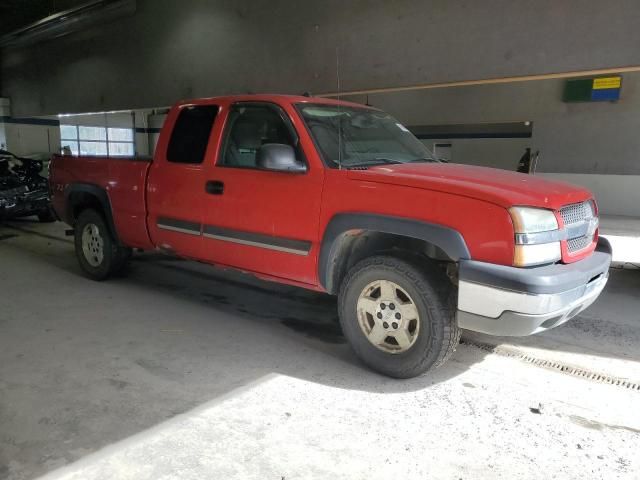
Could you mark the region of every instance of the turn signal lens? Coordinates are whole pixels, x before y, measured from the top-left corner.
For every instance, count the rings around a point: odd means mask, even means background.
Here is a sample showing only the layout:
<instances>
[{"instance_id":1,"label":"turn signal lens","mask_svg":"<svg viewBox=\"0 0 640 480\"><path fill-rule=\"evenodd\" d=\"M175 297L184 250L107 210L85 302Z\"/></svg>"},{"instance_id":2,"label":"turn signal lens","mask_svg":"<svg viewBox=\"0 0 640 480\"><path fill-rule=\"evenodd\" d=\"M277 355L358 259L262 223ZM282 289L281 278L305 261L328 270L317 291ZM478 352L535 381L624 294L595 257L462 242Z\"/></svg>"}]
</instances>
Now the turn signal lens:
<instances>
[{"instance_id":1,"label":"turn signal lens","mask_svg":"<svg viewBox=\"0 0 640 480\"><path fill-rule=\"evenodd\" d=\"M523 245L515 245L514 266L519 267L526 267L539 265L553 263L561 259L561 249L560 242L552 242L554 243Z\"/></svg>"}]
</instances>

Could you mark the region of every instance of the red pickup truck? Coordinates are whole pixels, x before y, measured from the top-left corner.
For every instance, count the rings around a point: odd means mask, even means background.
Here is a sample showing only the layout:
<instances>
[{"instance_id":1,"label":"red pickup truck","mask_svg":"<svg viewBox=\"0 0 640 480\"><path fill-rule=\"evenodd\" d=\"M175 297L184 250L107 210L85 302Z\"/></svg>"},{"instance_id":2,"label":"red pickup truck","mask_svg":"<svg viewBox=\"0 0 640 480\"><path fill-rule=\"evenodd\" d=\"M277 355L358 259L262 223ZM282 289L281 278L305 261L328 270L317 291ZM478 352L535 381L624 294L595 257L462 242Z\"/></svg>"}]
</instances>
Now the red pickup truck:
<instances>
[{"instance_id":1,"label":"red pickup truck","mask_svg":"<svg viewBox=\"0 0 640 480\"><path fill-rule=\"evenodd\" d=\"M262 278L337 295L341 326L355 353L370 367L392 377L413 377L443 363L457 347L461 328L497 335L529 335L560 325L591 305L607 283L611 249L605 239L599 239L597 207L591 193L583 188L502 170L440 163L403 125L381 110L336 100L280 95L249 95L220 97L181 102L169 111L153 159L56 156L52 162L50 179L53 205L58 216L74 228L76 253L82 270L92 279L103 280L123 267L133 249L154 250L251 273Z\"/></svg>"}]
</instances>

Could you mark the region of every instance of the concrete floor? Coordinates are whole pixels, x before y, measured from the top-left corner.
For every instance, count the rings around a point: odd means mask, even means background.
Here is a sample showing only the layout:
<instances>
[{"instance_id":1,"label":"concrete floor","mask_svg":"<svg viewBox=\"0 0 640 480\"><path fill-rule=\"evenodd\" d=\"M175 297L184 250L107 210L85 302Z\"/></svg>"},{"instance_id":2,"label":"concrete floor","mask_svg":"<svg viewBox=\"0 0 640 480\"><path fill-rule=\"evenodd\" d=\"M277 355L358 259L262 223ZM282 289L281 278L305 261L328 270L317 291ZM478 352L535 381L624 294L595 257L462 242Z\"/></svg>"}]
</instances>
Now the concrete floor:
<instances>
[{"instance_id":1,"label":"concrete floor","mask_svg":"<svg viewBox=\"0 0 640 480\"><path fill-rule=\"evenodd\" d=\"M363 368L349 350L336 324L335 301L330 297L215 270L205 266L148 254L136 257L126 277L98 284L81 277L62 224L43 225L24 221L0 229L0 479L159 479L433 478L437 479L530 478L640 478L640 392L564 374L462 343L449 363L425 377L402 382L384 378ZM468 342L491 341L547 358L640 382L640 271L615 271L603 297L581 317L545 335L518 340L469 337Z\"/></svg>"},{"instance_id":2,"label":"concrete floor","mask_svg":"<svg viewBox=\"0 0 640 480\"><path fill-rule=\"evenodd\" d=\"M625 268L640 268L640 218L635 217L612 215L602 215L600 219L600 234L609 240L613 249L613 266Z\"/></svg>"}]
</instances>

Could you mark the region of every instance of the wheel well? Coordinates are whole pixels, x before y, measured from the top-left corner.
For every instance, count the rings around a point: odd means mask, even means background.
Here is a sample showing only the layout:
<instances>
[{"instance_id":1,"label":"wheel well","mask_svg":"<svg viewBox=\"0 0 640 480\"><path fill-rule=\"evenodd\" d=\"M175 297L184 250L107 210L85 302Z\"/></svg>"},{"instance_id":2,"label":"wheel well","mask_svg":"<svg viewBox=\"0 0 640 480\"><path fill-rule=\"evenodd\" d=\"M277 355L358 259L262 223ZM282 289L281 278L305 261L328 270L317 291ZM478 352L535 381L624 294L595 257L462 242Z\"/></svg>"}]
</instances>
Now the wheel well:
<instances>
[{"instance_id":1,"label":"wheel well","mask_svg":"<svg viewBox=\"0 0 640 480\"><path fill-rule=\"evenodd\" d=\"M81 212L89 208L93 209L102 215L106 222L112 236L116 243L121 244L114 224L111 210L108 199L103 199L97 194L90 191L81 191L73 191L68 195L67 206L68 211L67 218L70 225L74 226Z\"/></svg>"},{"instance_id":2,"label":"wheel well","mask_svg":"<svg viewBox=\"0 0 640 480\"><path fill-rule=\"evenodd\" d=\"M436 245L425 240L410 237L396 234L362 230L344 232L335 240L329 260L331 264L328 269L328 274L325 287L329 293L337 293L343 280L350 268L360 261L370 256L381 254L388 254L411 260L428 259L446 263L453 261L443 250Z\"/></svg>"},{"instance_id":3,"label":"wheel well","mask_svg":"<svg viewBox=\"0 0 640 480\"><path fill-rule=\"evenodd\" d=\"M84 192L72 192L68 197L69 218L74 224L82 211L88 208L96 210L104 216L105 214L102 204L96 196L90 193Z\"/></svg>"}]
</instances>

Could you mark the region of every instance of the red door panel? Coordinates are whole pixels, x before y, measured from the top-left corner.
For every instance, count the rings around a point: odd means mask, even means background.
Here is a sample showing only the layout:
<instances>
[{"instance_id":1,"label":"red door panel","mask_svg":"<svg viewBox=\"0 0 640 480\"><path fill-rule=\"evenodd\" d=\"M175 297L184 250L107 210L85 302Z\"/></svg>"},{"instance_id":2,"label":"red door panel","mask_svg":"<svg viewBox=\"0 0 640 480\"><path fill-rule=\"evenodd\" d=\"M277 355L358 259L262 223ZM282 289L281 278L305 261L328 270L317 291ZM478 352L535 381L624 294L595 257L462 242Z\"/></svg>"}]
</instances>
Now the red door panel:
<instances>
[{"instance_id":1,"label":"red door panel","mask_svg":"<svg viewBox=\"0 0 640 480\"><path fill-rule=\"evenodd\" d=\"M153 163L150 169L147 185L148 228L150 236L154 244L182 256L200 259L202 248L202 211L206 180L205 171L206 159L211 158L215 150L216 118L219 109L217 105L201 105L193 106L187 104L171 111L166 121L165 130L172 133L161 137Z\"/></svg>"},{"instance_id":2,"label":"red door panel","mask_svg":"<svg viewBox=\"0 0 640 480\"><path fill-rule=\"evenodd\" d=\"M298 174L219 167L210 169L210 177L224 183L224 193L207 199L203 211L204 246L203 256L206 260L256 272L277 276L309 284L315 283L315 268L318 250L316 239L318 226L322 181L322 171L304 174Z\"/></svg>"},{"instance_id":3,"label":"red door panel","mask_svg":"<svg viewBox=\"0 0 640 480\"><path fill-rule=\"evenodd\" d=\"M259 142L254 138L236 139L243 144L237 145L239 164L224 166L221 159L231 136L230 128L234 120L233 111L224 113L228 118L216 164L207 167L207 179L223 184L223 193L206 195L202 212L204 237L202 257L208 261L312 285L317 283L316 268L318 249L317 239L324 171L319 165L309 165L305 173L276 172L251 168L251 149L259 149ZM261 125L259 129L262 143L278 143L278 134ZM237 130L246 137L252 135L250 125L246 124Z\"/></svg>"}]
</instances>

